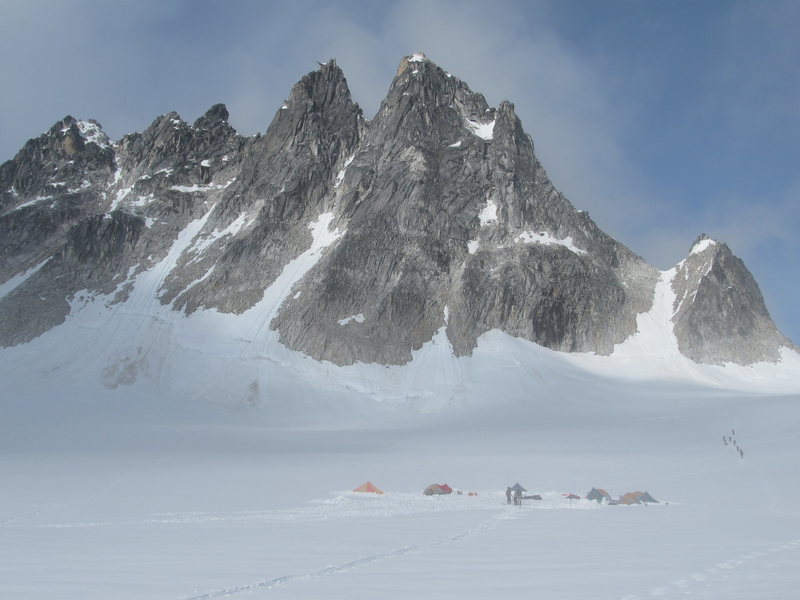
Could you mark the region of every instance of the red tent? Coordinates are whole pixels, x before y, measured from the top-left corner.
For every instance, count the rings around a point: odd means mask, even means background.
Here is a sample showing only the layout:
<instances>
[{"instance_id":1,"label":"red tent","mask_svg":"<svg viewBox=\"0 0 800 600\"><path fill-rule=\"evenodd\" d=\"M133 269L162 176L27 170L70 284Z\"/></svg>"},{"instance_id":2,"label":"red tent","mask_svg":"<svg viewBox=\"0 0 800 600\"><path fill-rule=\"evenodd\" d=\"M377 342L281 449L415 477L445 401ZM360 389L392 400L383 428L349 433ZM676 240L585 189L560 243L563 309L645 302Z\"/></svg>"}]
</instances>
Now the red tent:
<instances>
[{"instance_id":1,"label":"red tent","mask_svg":"<svg viewBox=\"0 0 800 600\"><path fill-rule=\"evenodd\" d=\"M446 495L452 493L452 489L449 485L445 484L431 484L424 490L423 494L427 496L438 495Z\"/></svg>"},{"instance_id":2,"label":"red tent","mask_svg":"<svg viewBox=\"0 0 800 600\"><path fill-rule=\"evenodd\" d=\"M363 484L355 489L354 492L367 493L384 494L384 492L378 488L373 484L368 481Z\"/></svg>"}]
</instances>

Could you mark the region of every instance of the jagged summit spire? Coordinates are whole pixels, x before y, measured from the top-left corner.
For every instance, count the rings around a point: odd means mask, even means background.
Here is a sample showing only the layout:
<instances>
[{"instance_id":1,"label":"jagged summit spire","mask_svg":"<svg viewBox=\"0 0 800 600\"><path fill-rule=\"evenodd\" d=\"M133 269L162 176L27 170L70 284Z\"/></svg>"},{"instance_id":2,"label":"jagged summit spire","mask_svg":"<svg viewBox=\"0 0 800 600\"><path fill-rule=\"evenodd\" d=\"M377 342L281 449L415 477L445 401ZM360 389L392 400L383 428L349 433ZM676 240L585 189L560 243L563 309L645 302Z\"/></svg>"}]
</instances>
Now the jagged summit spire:
<instances>
[{"instance_id":1,"label":"jagged summit spire","mask_svg":"<svg viewBox=\"0 0 800 600\"><path fill-rule=\"evenodd\" d=\"M218 103L209 108L204 115L196 121L204 120L210 122L216 122L218 121L227 122L229 115L226 105L222 103Z\"/></svg>"},{"instance_id":2,"label":"jagged summit spire","mask_svg":"<svg viewBox=\"0 0 800 600\"><path fill-rule=\"evenodd\" d=\"M701 233L696 240L695 240L690 248L689 255L699 254L711 247L716 246L725 246L725 245L709 236L705 233Z\"/></svg>"},{"instance_id":3,"label":"jagged summit spire","mask_svg":"<svg viewBox=\"0 0 800 600\"><path fill-rule=\"evenodd\" d=\"M283 107L291 107L293 102L303 104L310 102L308 106L312 111L341 103L348 104L352 103L350 91L343 72L336 63L335 59L330 59L324 63L319 63L319 68L304 75L293 87L289 97Z\"/></svg>"},{"instance_id":4,"label":"jagged summit spire","mask_svg":"<svg viewBox=\"0 0 800 600\"><path fill-rule=\"evenodd\" d=\"M403 74L409 67L411 65L415 63L431 62L423 52L417 52L410 55L404 56L400 61L397 71L396 75L399 76Z\"/></svg>"}]
</instances>

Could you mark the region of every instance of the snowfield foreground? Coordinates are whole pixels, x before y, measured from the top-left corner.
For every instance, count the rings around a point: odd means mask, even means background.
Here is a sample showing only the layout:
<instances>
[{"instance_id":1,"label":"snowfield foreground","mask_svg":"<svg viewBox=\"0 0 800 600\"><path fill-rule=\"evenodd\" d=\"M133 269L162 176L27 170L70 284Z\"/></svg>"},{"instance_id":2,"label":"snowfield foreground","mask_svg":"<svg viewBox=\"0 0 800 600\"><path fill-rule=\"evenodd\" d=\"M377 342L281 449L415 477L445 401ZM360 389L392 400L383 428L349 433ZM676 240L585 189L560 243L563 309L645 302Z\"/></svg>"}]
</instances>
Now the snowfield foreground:
<instances>
[{"instance_id":1,"label":"snowfield foreground","mask_svg":"<svg viewBox=\"0 0 800 600\"><path fill-rule=\"evenodd\" d=\"M800 511L797 507L800 410L797 396L726 395L682 387L625 384L528 404L496 401L490 409L445 410L438 414L320 415L316 425L277 424L264 407L230 412L194 405L123 399L5 402L0 434L0 579L1 597L15 600L277 598L493 598L511 595L552 599L721 598L732 599L795 599L800 585ZM565 499L560 494L572 491L583 496L595 485L614 495L645 489L662 503L619 507ZM517 481L543 499L508 507L504 488ZM424 497L421 490L436 481L464 491L462 496ZM368 479L387 492L381 496L349 492ZM744 457L723 440L723 436L734 438Z\"/></svg>"}]
</instances>

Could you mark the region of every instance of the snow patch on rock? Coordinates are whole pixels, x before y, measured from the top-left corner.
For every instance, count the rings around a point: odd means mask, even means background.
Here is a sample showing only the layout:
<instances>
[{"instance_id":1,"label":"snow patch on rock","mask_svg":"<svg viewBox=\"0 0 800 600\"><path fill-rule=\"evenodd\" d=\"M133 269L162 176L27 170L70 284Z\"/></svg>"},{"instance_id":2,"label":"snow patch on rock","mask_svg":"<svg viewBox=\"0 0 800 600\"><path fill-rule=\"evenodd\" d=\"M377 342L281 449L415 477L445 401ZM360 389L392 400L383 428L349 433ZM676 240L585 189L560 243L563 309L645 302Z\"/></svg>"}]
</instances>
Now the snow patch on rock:
<instances>
[{"instance_id":1,"label":"snow patch on rock","mask_svg":"<svg viewBox=\"0 0 800 600\"><path fill-rule=\"evenodd\" d=\"M342 183L345 176L346 171L348 167L352 162L354 160L355 154L350 155L345 161L342 169L338 172L334 186L334 188L338 188Z\"/></svg>"},{"instance_id":2,"label":"snow patch on rock","mask_svg":"<svg viewBox=\"0 0 800 600\"><path fill-rule=\"evenodd\" d=\"M188 251L196 256L190 262L197 261L204 252L218 240L227 236L234 236L240 231L247 221L247 213L242 213L232 222L228 226L221 230L215 229L211 232L198 236L194 243Z\"/></svg>"},{"instance_id":3,"label":"snow patch on rock","mask_svg":"<svg viewBox=\"0 0 800 600\"><path fill-rule=\"evenodd\" d=\"M39 203L51 200L55 197L51 196L38 196L34 198L17 206L13 209L14 211L19 210L26 207L32 206Z\"/></svg>"},{"instance_id":4,"label":"snow patch on rock","mask_svg":"<svg viewBox=\"0 0 800 600\"><path fill-rule=\"evenodd\" d=\"M675 294L672 287L672 282L677 270L673 268L662 272L654 290L654 297L652 306L649 312L637 315L637 332L615 347L612 357L620 358L633 358L647 356L680 356L677 340L674 333L672 320L674 312Z\"/></svg>"},{"instance_id":5,"label":"snow patch on rock","mask_svg":"<svg viewBox=\"0 0 800 600\"><path fill-rule=\"evenodd\" d=\"M97 145L101 148L106 149L110 147L109 138L96 123L89 121L78 121L77 125L80 133L86 143L92 143Z\"/></svg>"},{"instance_id":6,"label":"snow patch on rock","mask_svg":"<svg viewBox=\"0 0 800 600\"><path fill-rule=\"evenodd\" d=\"M202 185L194 184L190 186L176 185L170 187L170 190L184 193L205 192L224 189L231 185L235 179L233 179L223 184L212 184Z\"/></svg>"},{"instance_id":7,"label":"snow patch on rock","mask_svg":"<svg viewBox=\"0 0 800 600\"><path fill-rule=\"evenodd\" d=\"M365 322L365 316L361 313L359 313L337 321L340 326L345 326L352 322L361 323Z\"/></svg>"},{"instance_id":8,"label":"snow patch on rock","mask_svg":"<svg viewBox=\"0 0 800 600\"><path fill-rule=\"evenodd\" d=\"M0 299L21 285L49 262L52 257L50 257L35 266L19 274L12 277L0 285Z\"/></svg>"},{"instance_id":9,"label":"snow patch on rock","mask_svg":"<svg viewBox=\"0 0 800 600\"><path fill-rule=\"evenodd\" d=\"M465 118L466 125L471 132L478 137L487 141L491 141L493 138L493 131L496 120L493 120L488 123L482 123L478 121L473 121Z\"/></svg>"},{"instance_id":10,"label":"snow patch on rock","mask_svg":"<svg viewBox=\"0 0 800 600\"><path fill-rule=\"evenodd\" d=\"M487 205L483 208L479 215L480 225L485 226L493 222L497 221L497 206L495 202L491 199L487 201Z\"/></svg>"},{"instance_id":11,"label":"snow patch on rock","mask_svg":"<svg viewBox=\"0 0 800 600\"><path fill-rule=\"evenodd\" d=\"M571 236L561 239L557 238L546 232L524 232L513 239L517 243L551 245L557 245L565 247L576 254L586 254L586 252L575 245Z\"/></svg>"},{"instance_id":12,"label":"snow patch on rock","mask_svg":"<svg viewBox=\"0 0 800 600\"><path fill-rule=\"evenodd\" d=\"M715 240L707 238L697 242L691 250L689 255L697 254L701 253L708 248L717 244Z\"/></svg>"}]
</instances>

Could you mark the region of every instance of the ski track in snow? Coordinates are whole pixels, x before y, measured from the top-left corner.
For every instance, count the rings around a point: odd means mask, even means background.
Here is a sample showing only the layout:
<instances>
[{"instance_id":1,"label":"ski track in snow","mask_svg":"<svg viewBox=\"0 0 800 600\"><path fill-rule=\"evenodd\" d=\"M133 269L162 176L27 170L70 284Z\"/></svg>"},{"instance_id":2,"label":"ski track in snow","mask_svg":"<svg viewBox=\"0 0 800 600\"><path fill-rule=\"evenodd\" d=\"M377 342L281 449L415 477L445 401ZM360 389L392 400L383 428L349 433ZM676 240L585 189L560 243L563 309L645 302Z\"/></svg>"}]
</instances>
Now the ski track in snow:
<instances>
[{"instance_id":1,"label":"ski track in snow","mask_svg":"<svg viewBox=\"0 0 800 600\"><path fill-rule=\"evenodd\" d=\"M748 577L746 571L760 562L770 562L770 558L776 554L800 550L800 538L773 547L768 549L751 551L733 558L723 560L707 568L699 570L665 584L654 587L642 593L625 595L619 600L641 600L654 597L658 598L673 595L678 595L682 596L691 595L690 587L701 585L712 588L716 585L728 580L744 579Z\"/></svg>"},{"instance_id":2,"label":"ski track in snow","mask_svg":"<svg viewBox=\"0 0 800 600\"><path fill-rule=\"evenodd\" d=\"M781 502L782 496L780 490L774 490L769 484L762 470L755 465L749 462L744 462L743 466L754 471L758 477L764 490L765 496L769 499L768 510L773 513L784 516L798 517L800 514L796 511L788 511L779 509L778 506ZM782 458L792 457L796 457L798 453L791 453L783 456Z\"/></svg>"},{"instance_id":3,"label":"ski track in snow","mask_svg":"<svg viewBox=\"0 0 800 600\"><path fill-rule=\"evenodd\" d=\"M0 520L0 526L6 526L24 519L38 516L51 511L82 503L89 500L96 498L108 492L130 476L123 475L110 483L86 495L64 502L48 506L29 512L20 514Z\"/></svg>"},{"instance_id":4,"label":"ski track in snow","mask_svg":"<svg viewBox=\"0 0 800 600\"><path fill-rule=\"evenodd\" d=\"M500 514L495 515L472 528L467 529L446 538L412 546L404 546L392 551L365 556L339 565L329 566L311 572L287 575L263 580L255 583L217 590L197 595L184 596L181 600L207 600L228 597L261 589L270 589L289 583L345 572L371 563L399 557L411 553L424 551L441 546L457 543L475 536L482 532L491 528L500 521L518 518L521 513L519 509L513 511L505 507Z\"/></svg>"},{"instance_id":5,"label":"ski track in snow","mask_svg":"<svg viewBox=\"0 0 800 600\"><path fill-rule=\"evenodd\" d=\"M497 510L497 504L489 491L482 491L483 502L477 498L452 496L449 500L462 501L458 504L451 501L443 502L413 494L394 493L388 498L383 498L373 503L350 492L341 493L332 499L311 501L309 507L275 510L258 510L223 512L188 512L155 514L145 518L126 520L56 522L37 524L34 528L45 529L94 528L138 525L186 525L225 522L298 523L316 522L355 518L388 517L444 512L482 511ZM558 492L544 493L546 499L533 505L526 505L522 510L545 510L566 509L573 510L598 508L594 503L565 504ZM120 482L116 481L91 497L103 492ZM382 501L391 498L391 503Z\"/></svg>"},{"instance_id":6,"label":"ski track in snow","mask_svg":"<svg viewBox=\"0 0 800 600\"><path fill-rule=\"evenodd\" d=\"M107 484L85 495L74 498L70 500L46 506L36 510L0 519L0 527L10 525L24 519L31 518L59 509L80 504L97 498L107 493L124 481L130 478L132 474L128 473L118 477ZM161 460L155 461L158 463L164 463L170 461L170 456Z\"/></svg>"}]
</instances>

